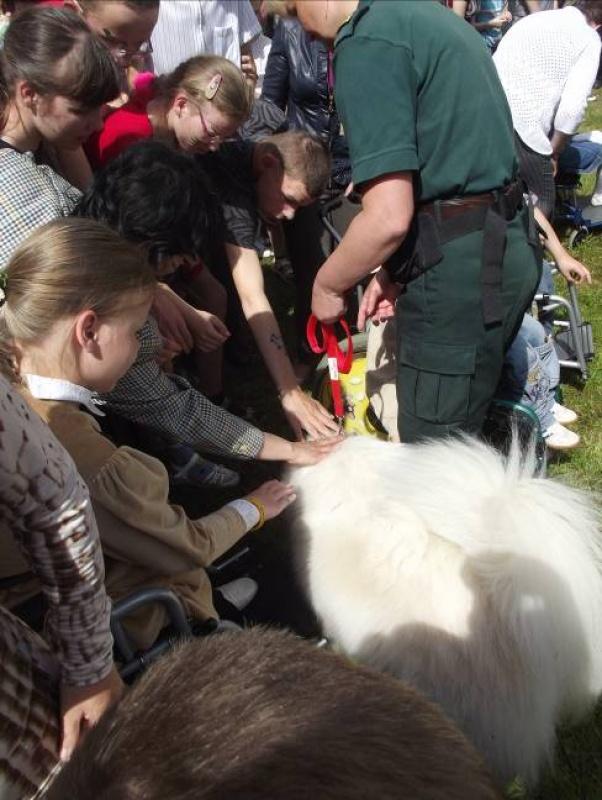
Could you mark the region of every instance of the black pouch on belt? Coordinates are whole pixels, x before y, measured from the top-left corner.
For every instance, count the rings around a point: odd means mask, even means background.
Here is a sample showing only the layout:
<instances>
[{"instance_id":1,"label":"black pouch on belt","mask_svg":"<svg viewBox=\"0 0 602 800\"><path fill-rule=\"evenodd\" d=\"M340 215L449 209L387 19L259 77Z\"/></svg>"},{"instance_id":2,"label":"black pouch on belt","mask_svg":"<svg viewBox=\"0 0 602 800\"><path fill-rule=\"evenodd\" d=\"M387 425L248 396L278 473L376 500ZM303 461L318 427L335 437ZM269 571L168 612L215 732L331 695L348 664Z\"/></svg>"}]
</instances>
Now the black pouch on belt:
<instances>
[{"instance_id":1,"label":"black pouch on belt","mask_svg":"<svg viewBox=\"0 0 602 800\"><path fill-rule=\"evenodd\" d=\"M414 216L408 233L401 246L387 261L384 266L393 281L405 285L415 279L442 260L443 256L440 245L439 227L436 220L431 214L418 211Z\"/></svg>"}]
</instances>

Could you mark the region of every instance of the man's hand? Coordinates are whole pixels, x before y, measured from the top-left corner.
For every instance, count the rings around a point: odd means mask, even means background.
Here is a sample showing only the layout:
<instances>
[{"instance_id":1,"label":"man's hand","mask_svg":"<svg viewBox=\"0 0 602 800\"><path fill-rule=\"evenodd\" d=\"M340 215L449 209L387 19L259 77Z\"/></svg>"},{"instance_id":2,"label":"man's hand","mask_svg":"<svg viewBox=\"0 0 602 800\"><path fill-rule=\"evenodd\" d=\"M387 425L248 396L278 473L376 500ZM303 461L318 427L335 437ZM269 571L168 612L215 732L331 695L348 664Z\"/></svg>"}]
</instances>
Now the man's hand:
<instances>
[{"instance_id":1,"label":"man's hand","mask_svg":"<svg viewBox=\"0 0 602 800\"><path fill-rule=\"evenodd\" d=\"M391 281L386 270L381 268L375 275L365 291L359 308L357 326L359 330L364 330L366 321L371 319L376 323L386 320L394 316L395 304L401 288Z\"/></svg>"},{"instance_id":2,"label":"man's hand","mask_svg":"<svg viewBox=\"0 0 602 800\"><path fill-rule=\"evenodd\" d=\"M334 323L344 315L347 306L344 294L338 294L322 286L318 275L313 285L312 300L312 313L316 316L319 321L326 323Z\"/></svg>"},{"instance_id":3,"label":"man's hand","mask_svg":"<svg viewBox=\"0 0 602 800\"><path fill-rule=\"evenodd\" d=\"M91 727L95 725L106 709L114 702L119 699L124 689L123 684L114 666L108 676L100 681L85 687L75 687L63 685L61 689L60 709L62 734L60 756L62 761L68 760L81 738Z\"/></svg>"},{"instance_id":4,"label":"man's hand","mask_svg":"<svg viewBox=\"0 0 602 800\"><path fill-rule=\"evenodd\" d=\"M210 352L215 350L221 346L230 337L230 332L224 323L215 315L206 311L195 309L195 314L188 319L189 330L193 338L193 347L203 352Z\"/></svg>"},{"instance_id":5,"label":"man's hand","mask_svg":"<svg viewBox=\"0 0 602 800\"><path fill-rule=\"evenodd\" d=\"M304 429L313 439L331 436L338 434L338 425L329 412L318 402L302 391L300 387L295 388L281 394L281 400L282 406L288 421L297 439L302 441Z\"/></svg>"}]
</instances>

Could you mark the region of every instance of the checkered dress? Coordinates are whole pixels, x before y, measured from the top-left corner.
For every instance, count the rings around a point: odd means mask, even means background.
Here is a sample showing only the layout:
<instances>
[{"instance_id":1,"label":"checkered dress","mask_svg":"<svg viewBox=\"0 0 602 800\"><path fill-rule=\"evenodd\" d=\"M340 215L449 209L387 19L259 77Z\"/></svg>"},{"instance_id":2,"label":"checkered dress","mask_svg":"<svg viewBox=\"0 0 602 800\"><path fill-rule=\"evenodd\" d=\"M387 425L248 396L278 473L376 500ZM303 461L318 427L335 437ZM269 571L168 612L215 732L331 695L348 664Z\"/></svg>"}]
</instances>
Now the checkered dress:
<instances>
[{"instance_id":1,"label":"checkered dress","mask_svg":"<svg viewBox=\"0 0 602 800\"><path fill-rule=\"evenodd\" d=\"M33 152L22 153L5 144L0 149L0 270L5 267L15 249L36 228L60 217L69 215L81 193L48 166L35 164Z\"/></svg>"},{"instance_id":2,"label":"checkered dress","mask_svg":"<svg viewBox=\"0 0 602 800\"><path fill-rule=\"evenodd\" d=\"M140 332L140 347L137 360L111 393L101 396L111 411L135 423L147 426L175 442L183 442L208 452L244 459L256 458L263 446L264 436L260 430L209 401L205 396L195 389L182 377L164 372L157 363L156 357L162 346L162 340L155 320L151 316Z\"/></svg>"}]
</instances>

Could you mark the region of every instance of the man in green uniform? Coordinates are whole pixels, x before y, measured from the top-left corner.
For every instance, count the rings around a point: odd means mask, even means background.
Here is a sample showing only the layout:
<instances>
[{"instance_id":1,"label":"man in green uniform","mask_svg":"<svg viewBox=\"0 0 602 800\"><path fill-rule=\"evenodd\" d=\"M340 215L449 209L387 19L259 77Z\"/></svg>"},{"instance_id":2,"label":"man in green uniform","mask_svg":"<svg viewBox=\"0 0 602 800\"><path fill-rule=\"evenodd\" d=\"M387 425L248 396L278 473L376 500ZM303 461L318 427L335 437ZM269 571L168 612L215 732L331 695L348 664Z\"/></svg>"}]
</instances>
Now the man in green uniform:
<instances>
[{"instance_id":1,"label":"man in green uniform","mask_svg":"<svg viewBox=\"0 0 602 800\"><path fill-rule=\"evenodd\" d=\"M479 34L438 3L427 0L285 0L288 13L295 13L310 32L334 43L335 99L349 145L355 188L362 193L362 211L351 223L340 245L322 267L314 284L312 311L325 322L336 320L344 312L346 290L383 263L366 292L359 318L379 318L383 305L399 294L395 310L398 331L397 364L398 423L401 440L407 442L456 430L479 432L499 379L504 355L536 290L540 268L535 236L529 245L528 210L524 207L514 151L512 119L493 64Z\"/></svg>"}]
</instances>

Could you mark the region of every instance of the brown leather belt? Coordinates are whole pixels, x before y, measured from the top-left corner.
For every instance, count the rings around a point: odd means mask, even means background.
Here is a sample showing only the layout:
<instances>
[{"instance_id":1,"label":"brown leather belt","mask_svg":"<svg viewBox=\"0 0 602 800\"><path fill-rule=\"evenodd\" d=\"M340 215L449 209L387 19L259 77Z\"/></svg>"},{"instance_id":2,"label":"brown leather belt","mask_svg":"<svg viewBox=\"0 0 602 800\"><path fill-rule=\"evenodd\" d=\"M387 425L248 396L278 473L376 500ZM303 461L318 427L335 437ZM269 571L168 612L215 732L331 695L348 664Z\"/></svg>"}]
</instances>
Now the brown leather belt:
<instances>
[{"instance_id":1,"label":"brown leather belt","mask_svg":"<svg viewBox=\"0 0 602 800\"><path fill-rule=\"evenodd\" d=\"M468 209L476 207L489 206L493 205L496 201L496 196L494 192L488 192L482 194L470 195L427 203L419 205L418 211L427 213L432 216L441 220L451 219L465 213Z\"/></svg>"}]
</instances>

